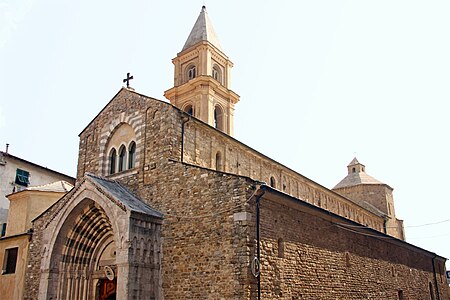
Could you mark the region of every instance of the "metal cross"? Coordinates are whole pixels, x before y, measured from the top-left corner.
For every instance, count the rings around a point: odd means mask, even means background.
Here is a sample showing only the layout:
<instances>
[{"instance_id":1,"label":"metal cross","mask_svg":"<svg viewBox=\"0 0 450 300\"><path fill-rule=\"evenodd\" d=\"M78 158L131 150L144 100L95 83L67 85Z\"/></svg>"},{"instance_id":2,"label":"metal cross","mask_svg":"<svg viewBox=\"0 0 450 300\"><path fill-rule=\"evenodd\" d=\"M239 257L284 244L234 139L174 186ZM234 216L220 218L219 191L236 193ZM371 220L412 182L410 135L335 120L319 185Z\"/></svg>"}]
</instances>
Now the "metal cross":
<instances>
[{"instance_id":1,"label":"metal cross","mask_svg":"<svg viewBox=\"0 0 450 300\"><path fill-rule=\"evenodd\" d=\"M129 88L130 79L131 80L135 78L132 76L130 76L130 73L127 73L127 78L125 79L123 79L123 83L127 82L126 83L127 88Z\"/></svg>"}]
</instances>

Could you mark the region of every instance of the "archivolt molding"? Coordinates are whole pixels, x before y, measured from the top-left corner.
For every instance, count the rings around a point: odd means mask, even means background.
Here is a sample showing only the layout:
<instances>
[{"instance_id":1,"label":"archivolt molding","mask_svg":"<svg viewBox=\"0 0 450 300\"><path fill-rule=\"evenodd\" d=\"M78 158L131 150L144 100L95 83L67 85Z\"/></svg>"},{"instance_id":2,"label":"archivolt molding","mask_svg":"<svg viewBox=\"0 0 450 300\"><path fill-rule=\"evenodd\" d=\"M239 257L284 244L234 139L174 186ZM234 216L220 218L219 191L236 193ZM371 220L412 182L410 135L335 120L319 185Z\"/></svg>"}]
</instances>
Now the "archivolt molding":
<instances>
[{"instance_id":1,"label":"archivolt molding","mask_svg":"<svg viewBox=\"0 0 450 300\"><path fill-rule=\"evenodd\" d=\"M100 174L107 175L108 173L108 155L107 150L108 143L114 133L122 124L126 124L130 125L134 132L136 137L136 163L135 167L139 167L141 156L141 150L142 138L144 135L144 127L142 119L142 115L139 110L131 114L126 114L124 111L109 123L104 126L101 132L100 137L99 145L100 149L99 166Z\"/></svg>"},{"instance_id":2,"label":"archivolt molding","mask_svg":"<svg viewBox=\"0 0 450 300\"><path fill-rule=\"evenodd\" d=\"M117 206L117 201L112 202L110 197L100 192L96 186L86 180L80 188L76 191L67 199L65 204L55 213L46 225L47 233L51 234L51 238L48 245L49 250L54 248L58 234L61 230L69 216L73 213L75 209L79 207L80 203L84 201L90 201L102 208L109 220L117 220L121 215L126 218L127 214L125 207ZM113 222L112 229L115 234L116 245L120 239L118 235L119 230L118 226L118 222ZM126 229L122 232L128 232ZM126 225L125 223L120 225ZM125 228L119 228L122 230Z\"/></svg>"}]
</instances>

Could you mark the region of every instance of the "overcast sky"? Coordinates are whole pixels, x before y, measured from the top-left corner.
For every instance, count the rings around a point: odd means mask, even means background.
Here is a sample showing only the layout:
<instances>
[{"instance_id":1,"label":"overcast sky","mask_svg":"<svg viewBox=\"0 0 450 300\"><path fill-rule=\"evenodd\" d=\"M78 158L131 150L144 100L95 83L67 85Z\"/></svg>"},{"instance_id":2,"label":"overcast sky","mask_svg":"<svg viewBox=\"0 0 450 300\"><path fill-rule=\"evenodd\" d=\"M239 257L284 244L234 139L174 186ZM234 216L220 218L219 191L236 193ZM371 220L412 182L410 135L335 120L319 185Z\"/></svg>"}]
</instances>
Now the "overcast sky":
<instances>
[{"instance_id":1,"label":"overcast sky","mask_svg":"<svg viewBox=\"0 0 450 300\"><path fill-rule=\"evenodd\" d=\"M163 92L173 86L173 67L171 60L181 49L204 3L225 52L234 63L232 89L242 97L235 110L235 138L325 186L331 188L347 175L346 165L356 156L365 165L368 174L393 187L397 217L405 220L407 241L450 259L450 197L448 192L450 161L450 103L450 1L317 1L236 1L201 1L105 0L101 1L35 0L0 0L0 149L10 142L10 153L75 177L78 146L78 135L122 86L122 80L129 71L135 76L132 85L138 92L163 100Z\"/></svg>"}]
</instances>

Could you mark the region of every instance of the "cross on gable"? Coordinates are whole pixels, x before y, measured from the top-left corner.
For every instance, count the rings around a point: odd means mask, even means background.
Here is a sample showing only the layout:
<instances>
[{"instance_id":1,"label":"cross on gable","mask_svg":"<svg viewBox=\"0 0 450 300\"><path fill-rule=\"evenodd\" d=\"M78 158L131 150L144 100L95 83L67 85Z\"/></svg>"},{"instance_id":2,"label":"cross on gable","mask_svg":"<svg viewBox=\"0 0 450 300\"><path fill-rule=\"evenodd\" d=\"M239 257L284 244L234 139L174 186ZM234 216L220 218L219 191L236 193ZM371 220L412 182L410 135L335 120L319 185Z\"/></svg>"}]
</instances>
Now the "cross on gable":
<instances>
[{"instance_id":1,"label":"cross on gable","mask_svg":"<svg viewBox=\"0 0 450 300\"><path fill-rule=\"evenodd\" d=\"M126 83L127 88L129 88L130 84L129 86L130 80L134 79L134 78L131 74L131 77L129 71L127 74L127 78L125 79L123 79L123 83Z\"/></svg>"}]
</instances>

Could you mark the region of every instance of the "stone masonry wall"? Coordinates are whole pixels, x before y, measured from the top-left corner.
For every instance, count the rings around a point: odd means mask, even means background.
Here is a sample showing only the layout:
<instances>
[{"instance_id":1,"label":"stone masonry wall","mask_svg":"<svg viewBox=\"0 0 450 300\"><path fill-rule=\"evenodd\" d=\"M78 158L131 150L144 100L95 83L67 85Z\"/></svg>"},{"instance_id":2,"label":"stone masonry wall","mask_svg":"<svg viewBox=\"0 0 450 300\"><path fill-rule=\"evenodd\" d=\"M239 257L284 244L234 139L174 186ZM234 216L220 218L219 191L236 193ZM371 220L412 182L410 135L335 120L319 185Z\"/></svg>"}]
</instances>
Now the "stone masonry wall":
<instances>
[{"instance_id":1,"label":"stone masonry wall","mask_svg":"<svg viewBox=\"0 0 450 300\"><path fill-rule=\"evenodd\" d=\"M214 169L218 167L225 172L246 176L269 184L271 176L276 180L275 188L283 192L308 202L375 229L383 232L384 224L384 218L365 209L358 204L322 186L265 156L264 155L197 120L191 119L185 126L183 159L187 162L204 167ZM216 154L220 152L221 162L216 163Z\"/></svg>"},{"instance_id":2,"label":"stone masonry wall","mask_svg":"<svg viewBox=\"0 0 450 300\"><path fill-rule=\"evenodd\" d=\"M180 140L175 131L180 131L180 122L174 108L170 104L129 91L122 88L113 99L80 134L79 153L77 172L77 181L87 172L102 176L108 176L108 159L105 147L108 143L109 139L122 122L132 126L136 136L136 164L134 170L127 170L112 176L113 178L135 174L138 170L145 171L152 167L160 160L166 160L170 157L180 157ZM142 179L144 172L139 172Z\"/></svg>"},{"instance_id":3,"label":"stone masonry wall","mask_svg":"<svg viewBox=\"0 0 450 300\"><path fill-rule=\"evenodd\" d=\"M176 162L168 162L150 171L150 179L139 190L139 196L164 214L164 223L162 229L162 241L163 245L162 264L163 287L164 299L249 299L251 292L251 278L249 273L250 257L249 232L254 230L247 201L250 197L253 190L252 181L245 178L213 171Z\"/></svg>"},{"instance_id":4,"label":"stone masonry wall","mask_svg":"<svg viewBox=\"0 0 450 300\"><path fill-rule=\"evenodd\" d=\"M162 255L162 287L165 299L256 299L256 282L250 271L250 261L255 249L255 233L254 202L249 201L255 188L252 178L266 181L273 175L277 181L277 188L287 193L381 231L383 219L348 200L279 164L196 120L185 123L185 135L182 139L183 123L188 116L168 104L122 89L80 135L80 144L77 182L88 172L118 180L151 206L164 214L164 221L161 229ZM261 214L262 246L262 275L263 299L394 299L399 288L409 297L429 299L429 282L433 284L430 258L384 241L342 230L325 220L274 202L263 201ZM121 122L130 124L136 132L136 168L108 176L105 172L105 154L101 151L108 142L108 136ZM41 236L39 230L45 220L45 214L34 223L35 232L31 240L27 285L27 298L32 299L37 293L41 252L39 247ZM218 148L222 151L224 173L215 171L215 158ZM278 242L281 237L284 248L284 258L278 258ZM58 209L65 201L59 201L51 210ZM181 148L186 152L181 157Z\"/></svg>"},{"instance_id":5,"label":"stone masonry wall","mask_svg":"<svg viewBox=\"0 0 450 300\"><path fill-rule=\"evenodd\" d=\"M262 299L399 299L399 293L403 294L403 299L436 299L435 284L432 266L433 255L424 251L416 250L390 242L389 239L375 238L369 235L358 234L338 227L329 221L331 217L314 215L263 198L261 202L261 237L262 241L261 260L261 275ZM441 299L449 299L448 291L445 285L444 260L436 260L436 270ZM430 283L435 298L430 298Z\"/></svg>"},{"instance_id":6,"label":"stone masonry wall","mask_svg":"<svg viewBox=\"0 0 450 300\"><path fill-rule=\"evenodd\" d=\"M98 174L119 181L151 206L164 214L164 220L161 233L162 249L162 288L165 299L249 299L254 283L249 270L250 251L248 237L250 228L254 228L246 202L253 191L253 181L247 178L218 172L204 168L181 163L181 133L184 114L171 105L122 89L97 117L80 135L80 148L78 168L78 181L87 172ZM105 174L100 151L101 146L108 143L108 138L104 132L113 132L115 126L127 120L131 114L142 121L135 128L137 139L137 151L136 168L112 175Z\"/></svg>"},{"instance_id":7,"label":"stone masonry wall","mask_svg":"<svg viewBox=\"0 0 450 300\"><path fill-rule=\"evenodd\" d=\"M396 218L395 211L395 206L393 197L392 188L384 184L362 184L358 185L336 189L334 191L344 196L359 202L365 201L371 204L388 216L386 223L386 231L389 235L405 240L405 237L403 225L403 221Z\"/></svg>"},{"instance_id":8,"label":"stone masonry wall","mask_svg":"<svg viewBox=\"0 0 450 300\"><path fill-rule=\"evenodd\" d=\"M392 189L384 184L361 184L359 185L334 189L334 191L346 197L353 199L358 202L365 201L371 204L381 211L388 215L396 215L393 206L393 202ZM388 207L388 204L391 204L391 208Z\"/></svg>"},{"instance_id":9,"label":"stone masonry wall","mask_svg":"<svg viewBox=\"0 0 450 300\"><path fill-rule=\"evenodd\" d=\"M125 122L133 125L136 132L137 155L135 172L140 169L139 180L148 181L148 171L156 167L162 161L169 159L185 162L207 168L216 169L216 153L220 152L222 157L221 170L229 173L246 176L256 180L268 182L272 176L276 181L276 188L286 193L383 232L384 218L368 211L354 202L335 193L244 145L198 120L191 118L186 122L188 115L180 111L167 103L122 89L114 98L86 128L80 135L80 145L77 178L81 178L85 172L107 176L107 155L103 149L108 142L108 138L114 130L118 124ZM112 178L119 178L130 174L131 170L112 176ZM181 148L185 154L181 158ZM184 137L181 136L184 126ZM140 121L130 122L137 119Z\"/></svg>"}]
</instances>

